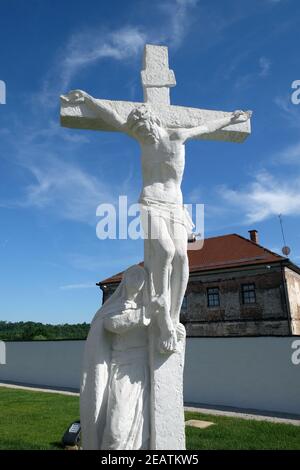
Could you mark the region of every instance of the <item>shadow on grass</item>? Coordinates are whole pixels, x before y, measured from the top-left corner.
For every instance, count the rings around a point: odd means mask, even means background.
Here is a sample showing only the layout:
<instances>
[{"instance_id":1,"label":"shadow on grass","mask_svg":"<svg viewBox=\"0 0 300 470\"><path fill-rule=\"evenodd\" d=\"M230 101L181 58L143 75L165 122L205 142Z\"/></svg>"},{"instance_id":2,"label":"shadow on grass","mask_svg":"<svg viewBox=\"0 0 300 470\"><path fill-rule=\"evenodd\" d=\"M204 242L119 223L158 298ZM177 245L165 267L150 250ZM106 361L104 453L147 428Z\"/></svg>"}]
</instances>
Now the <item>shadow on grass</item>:
<instances>
[{"instance_id":1,"label":"shadow on grass","mask_svg":"<svg viewBox=\"0 0 300 470\"><path fill-rule=\"evenodd\" d=\"M64 446L63 446L62 442L58 441L56 441L48 443L50 444L51 448L59 450L64 450Z\"/></svg>"}]
</instances>

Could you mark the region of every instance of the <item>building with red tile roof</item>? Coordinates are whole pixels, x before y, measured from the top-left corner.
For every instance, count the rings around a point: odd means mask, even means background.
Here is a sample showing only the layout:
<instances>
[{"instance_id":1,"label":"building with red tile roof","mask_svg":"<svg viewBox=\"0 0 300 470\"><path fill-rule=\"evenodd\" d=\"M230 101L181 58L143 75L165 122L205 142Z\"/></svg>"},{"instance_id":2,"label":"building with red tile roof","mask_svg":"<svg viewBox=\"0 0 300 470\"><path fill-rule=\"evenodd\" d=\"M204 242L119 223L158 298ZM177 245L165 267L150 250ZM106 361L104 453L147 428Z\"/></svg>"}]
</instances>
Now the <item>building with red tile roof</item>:
<instances>
[{"instance_id":1,"label":"building with red tile roof","mask_svg":"<svg viewBox=\"0 0 300 470\"><path fill-rule=\"evenodd\" d=\"M181 313L181 321L185 324L188 336L246 336L269 335L291 335L300 334L300 268L285 257L279 255L262 246L258 242L258 234L256 230L250 230L250 240L237 234L224 235L205 239L204 243L200 241L190 244L188 251L190 274L189 281ZM103 302L107 299L118 285L122 277L122 271L98 283L103 293Z\"/></svg>"}]
</instances>

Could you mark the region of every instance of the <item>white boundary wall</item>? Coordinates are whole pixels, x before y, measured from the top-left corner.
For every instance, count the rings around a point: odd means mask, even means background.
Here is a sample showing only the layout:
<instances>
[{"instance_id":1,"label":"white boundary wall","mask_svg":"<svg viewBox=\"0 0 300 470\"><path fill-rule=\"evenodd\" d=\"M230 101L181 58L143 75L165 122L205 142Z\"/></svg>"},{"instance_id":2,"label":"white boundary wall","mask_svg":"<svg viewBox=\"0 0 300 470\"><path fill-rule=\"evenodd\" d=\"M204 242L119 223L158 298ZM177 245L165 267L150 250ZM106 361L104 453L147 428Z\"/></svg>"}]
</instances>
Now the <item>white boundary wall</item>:
<instances>
[{"instance_id":1,"label":"white boundary wall","mask_svg":"<svg viewBox=\"0 0 300 470\"><path fill-rule=\"evenodd\" d=\"M186 365L184 381L186 402L192 402L253 409L300 414L300 365L293 364L292 357L296 350L291 348L295 341L299 342L300 337L255 337L253 338L189 338L186 353Z\"/></svg>"},{"instance_id":2,"label":"white boundary wall","mask_svg":"<svg viewBox=\"0 0 300 470\"><path fill-rule=\"evenodd\" d=\"M187 403L227 406L270 411L300 414L300 364L293 364L292 359L293 352L295 358L295 341L299 344L300 337L258 337L254 338L187 338L184 383L184 398ZM84 341L38 341L34 342L6 342L6 365L0 365L0 381L78 389L80 380L80 373Z\"/></svg>"},{"instance_id":3,"label":"white boundary wall","mask_svg":"<svg viewBox=\"0 0 300 470\"><path fill-rule=\"evenodd\" d=\"M29 341L27 342L6 342L6 365L0 365L0 381L11 381L11 382L54 387L71 388L79 389L81 364L83 353L84 341Z\"/></svg>"}]
</instances>

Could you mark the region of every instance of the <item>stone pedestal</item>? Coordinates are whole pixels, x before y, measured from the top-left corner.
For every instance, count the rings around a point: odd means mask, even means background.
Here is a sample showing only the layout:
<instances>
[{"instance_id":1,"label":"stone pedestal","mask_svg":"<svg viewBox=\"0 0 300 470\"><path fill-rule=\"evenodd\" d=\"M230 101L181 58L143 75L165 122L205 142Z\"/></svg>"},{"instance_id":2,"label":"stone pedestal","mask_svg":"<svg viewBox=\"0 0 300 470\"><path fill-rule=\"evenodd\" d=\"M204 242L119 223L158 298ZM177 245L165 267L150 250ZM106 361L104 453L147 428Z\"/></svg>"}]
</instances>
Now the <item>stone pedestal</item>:
<instances>
[{"instance_id":1,"label":"stone pedestal","mask_svg":"<svg viewBox=\"0 0 300 470\"><path fill-rule=\"evenodd\" d=\"M149 335L150 369L151 387L151 429L150 450L185 450L185 427L183 401L183 376L185 349L185 340L181 341L177 352L169 355L159 353L157 346L157 339L159 336L158 326L154 325L150 328Z\"/></svg>"}]
</instances>

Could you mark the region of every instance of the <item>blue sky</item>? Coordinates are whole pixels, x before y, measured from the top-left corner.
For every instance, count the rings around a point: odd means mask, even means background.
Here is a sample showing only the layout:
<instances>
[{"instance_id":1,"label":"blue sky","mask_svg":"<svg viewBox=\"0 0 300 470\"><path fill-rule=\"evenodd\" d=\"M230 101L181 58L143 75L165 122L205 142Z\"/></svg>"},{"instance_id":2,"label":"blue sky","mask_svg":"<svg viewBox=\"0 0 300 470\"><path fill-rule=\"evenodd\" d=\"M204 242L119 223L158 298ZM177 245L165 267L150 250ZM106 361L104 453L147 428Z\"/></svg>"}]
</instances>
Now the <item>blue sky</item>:
<instances>
[{"instance_id":1,"label":"blue sky","mask_svg":"<svg viewBox=\"0 0 300 470\"><path fill-rule=\"evenodd\" d=\"M277 214L282 212L287 242L292 249L291 259L300 263L300 107L291 103L291 83L300 78L299 34L300 28L300 2L296 0L172 0L149 1L78 1L1 0L0 8L0 77L7 85L7 105L0 105L0 287L0 318L9 321L29 320L56 323L89 321L101 302L100 291L94 286L96 282L142 259L143 249L141 241L97 239L95 210L100 202L114 202L119 194L127 194L131 203L137 200L141 183L138 148L135 142L123 135L66 129L59 126L59 95L71 89L80 88L99 98L142 101L140 74L143 47L146 42L169 45L170 66L175 71L177 86L170 91L173 104L221 110L250 109L254 111L251 137L243 144L196 141L187 144L187 157L183 188L185 202L204 203L206 237L235 232L248 237L248 229L257 228L262 244L277 252L283 245Z\"/></svg>"}]
</instances>

